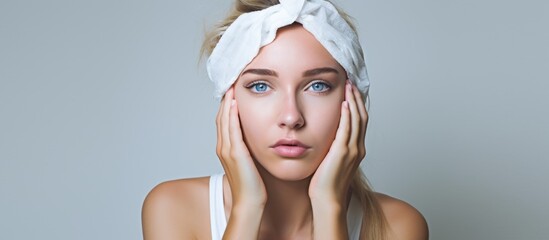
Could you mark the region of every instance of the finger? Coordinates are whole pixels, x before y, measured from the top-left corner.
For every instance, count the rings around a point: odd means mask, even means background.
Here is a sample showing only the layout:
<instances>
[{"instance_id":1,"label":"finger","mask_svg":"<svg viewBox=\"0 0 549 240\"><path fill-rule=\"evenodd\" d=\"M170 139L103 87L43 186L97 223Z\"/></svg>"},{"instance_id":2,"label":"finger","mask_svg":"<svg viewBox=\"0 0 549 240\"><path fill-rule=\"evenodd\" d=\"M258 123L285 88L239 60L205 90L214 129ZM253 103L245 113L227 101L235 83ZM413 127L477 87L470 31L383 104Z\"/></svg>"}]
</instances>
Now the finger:
<instances>
[{"instance_id":1,"label":"finger","mask_svg":"<svg viewBox=\"0 0 549 240\"><path fill-rule=\"evenodd\" d=\"M246 157L242 154L246 154L247 150L246 146L243 140L239 117L238 112L238 108L237 103L234 99L233 101L232 99L233 103L231 106L230 112L229 127L229 135L231 143L231 147L233 148L234 153L240 155L237 157Z\"/></svg>"},{"instance_id":2,"label":"finger","mask_svg":"<svg viewBox=\"0 0 549 240\"><path fill-rule=\"evenodd\" d=\"M219 156L222 146L221 124L221 120L220 120L223 113L223 109L225 98L223 97L220 103L218 111L216 117L216 133L217 139L216 152L218 155Z\"/></svg>"},{"instance_id":3,"label":"finger","mask_svg":"<svg viewBox=\"0 0 549 240\"><path fill-rule=\"evenodd\" d=\"M358 108L360 116L360 127L359 144L358 142L359 149L361 148L365 148L364 144L367 127L368 119L368 114L366 109L364 100L362 95L358 89L355 89L354 93Z\"/></svg>"},{"instance_id":4,"label":"finger","mask_svg":"<svg viewBox=\"0 0 549 240\"><path fill-rule=\"evenodd\" d=\"M231 145L229 131L229 117L231 105L233 101L233 95L234 91L232 87L226 92L223 107L223 113L220 120L222 128L221 127L222 141L223 149L230 149Z\"/></svg>"},{"instance_id":5,"label":"finger","mask_svg":"<svg viewBox=\"0 0 549 240\"><path fill-rule=\"evenodd\" d=\"M361 93L355 85L355 88L353 92L355 100L357 103L359 114L361 119L361 123L365 124L366 122L367 124L368 117L365 105L365 102Z\"/></svg>"},{"instance_id":6,"label":"finger","mask_svg":"<svg viewBox=\"0 0 549 240\"><path fill-rule=\"evenodd\" d=\"M358 108L356 99L355 98L355 88L349 81L349 84L347 88L347 93L346 97L348 102L349 102L349 106L351 122L351 135L349 139L349 143L352 145L356 146L358 142L358 138L360 134L360 116Z\"/></svg>"},{"instance_id":7,"label":"finger","mask_svg":"<svg viewBox=\"0 0 549 240\"><path fill-rule=\"evenodd\" d=\"M349 106L347 101L343 101L341 107L341 114L338 129L337 129L335 138L333 143L332 146L336 145L338 147L342 146L346 146L349 138L350 124L350 117Z\"/></svg>"}]
</instances>

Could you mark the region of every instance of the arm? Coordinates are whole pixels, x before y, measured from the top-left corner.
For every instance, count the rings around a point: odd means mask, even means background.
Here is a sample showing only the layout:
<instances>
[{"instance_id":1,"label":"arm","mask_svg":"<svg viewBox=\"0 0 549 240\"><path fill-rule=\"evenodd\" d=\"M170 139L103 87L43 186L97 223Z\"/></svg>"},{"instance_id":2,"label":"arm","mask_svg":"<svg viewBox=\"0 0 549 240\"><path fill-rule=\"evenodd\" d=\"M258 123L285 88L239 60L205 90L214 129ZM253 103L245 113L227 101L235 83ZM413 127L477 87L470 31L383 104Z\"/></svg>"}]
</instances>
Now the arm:
<instances>
[{"instance_id":1,"label":"arm","mask_svg":"<svg viewBox=\"0 0 549 240\"><path fill-rule=\"evenodd\" d=\"M226 93L221 103L216 122L217 126L217 154L224 168L230 186L232 199L232 209L223 238L225 240L233 239L244 240L258 239L259 229L265 204L267 200L267 196L264 184L261 178L246 146L243 140L238 113L237 103L233 98L235 89L231 88Z\"/></svg>"},{"instance_id":2,"label":"arm","mask_svg":"<svg viewBox=\"0 0 549 240\"><path fill-rule=\"evenodd\" d=\"M346 207L340 206L339 203L331 203L320 201L316 201L312 203L313 211L313 224L314 228L313 235L315 240L324 240L339 239L343 240L349 239L347 229Z\"/></svg>"},{"instance_id":3,"label":"arm","mask_svg":"<svg viewBox=\"0 0 549 240\"><path fill-rule=\"evenodd\" d=\"M232 239L236 239L249 240L258 238L259 230L260 225L264 207L261 205L249 205L243 204L241 205L233 205L230 218L229 219L226 230L223 236L224 240Z\"/></svg>"},{"instance_id":4,"label":"arm","mask_svg":"<svg viewBox=\"0 0 549 240\"><path fill-rule=\"evenodd\" d=\"M348 81L345 87L345 100L342 104L339 126L337 130L335 138L327 154L323 161L317 169L311 180L309 188L309 194L313 210L314 239L348 239L346 216L350 185L361 161L365 155L365 149L364 140L368 118L368 116L359 91Z\"/></svg>"}]
</instances>

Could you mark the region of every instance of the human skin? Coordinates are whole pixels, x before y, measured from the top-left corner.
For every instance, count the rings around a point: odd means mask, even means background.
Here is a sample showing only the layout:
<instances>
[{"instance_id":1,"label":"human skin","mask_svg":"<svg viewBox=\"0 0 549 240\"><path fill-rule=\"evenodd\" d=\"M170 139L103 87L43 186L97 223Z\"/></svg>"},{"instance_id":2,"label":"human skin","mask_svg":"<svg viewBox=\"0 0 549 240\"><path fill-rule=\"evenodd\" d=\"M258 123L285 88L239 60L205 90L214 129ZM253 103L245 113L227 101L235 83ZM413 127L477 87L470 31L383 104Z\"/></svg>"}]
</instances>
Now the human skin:
<instances>
[{"instance_id":1,"label":"human skin","mask_svg":"<svg viewBox=\"0 0 549 240\"><path fill-rule=\"evenodd\" d=\"M279 30L277 37L272 43L262 48L259 54L246 68L233 86L226 93L221 103L216 120L217 130L217 154L225 171L223 182L223 193L225 212L228 220L223 239L347 239L346 216L349 193L349 184L365 152L364 143L367 115L362 98L358 90L346 81L346 77L341 68L311 35L297 24ZM170 181L159 184L150 192L144 202L142 215L144 239L211 239L209 210L209 177L203 177ZM403 201L381 194L375 193L390 228L389 239L410 240L423 240L429 238L425 220L418 211ZM296 157L282 157L271 149L272 141L288 137L298 139L309 147L303 154ZM316 76L302 77L305 71L320 68L336 68L337 74L332 71L316 71ZM277 78L257 71L244 74L248 69L267 69L277 72ZM326 92L323 84L311 85L318 80L330 82L331 89ZM269 85L246 84L252 79L266 81Z\"/></svg>"},{"instance_id":2,"label":"human skin","mask_svg":"<svg viewBox=\"0 0 549 240\"><path fill-rule=\"evenodd\" d=\"M315 229L316 239L347 239L346 214L350 183L365 152L363 141L367 119L367 115L360 94L346 79L345 71L313 36L299 24L280 29L274 42L262 48L258 55L245 69L223 100L218 117L218 154L225 169L231 190L235 215L229 219L226 235L237 238L258 236L259 228L258 218L264 222L282 222L304 227L290 230L295 232ZM301 154L289 156L276 151L274 147L279 140L298 141L305 146ZM277 208L293 208L291 216L277 216Z\"/></svg>"},{"instance_id":3,"label":"human skin","mask_svg":"<svg viewBox=\"0 0 549 240\"><path fill-rule=\"evenodd\" d=\"M261 49L258 55L243 71L234 86L235 93L234 97L238 105L238 111L244 139L254 160L258 161L269 173L277 178L289 181L303 180L313 174L327 153L333 141L339 123L341 104L344 99L344 91L346 76L345 71L312 35L299 27L293 27L280 30L275 42ZM281 139L295 139L310 147L305 152L303 156L293 158L279 156L271 146ZM303 77L304 72L315 70L320 73ZM266 74L258 69L268 70L277 76ZM265 88L260 93L254 88ZM327 71L332 69L338 72Z\"/></svg>"}]
</instances>

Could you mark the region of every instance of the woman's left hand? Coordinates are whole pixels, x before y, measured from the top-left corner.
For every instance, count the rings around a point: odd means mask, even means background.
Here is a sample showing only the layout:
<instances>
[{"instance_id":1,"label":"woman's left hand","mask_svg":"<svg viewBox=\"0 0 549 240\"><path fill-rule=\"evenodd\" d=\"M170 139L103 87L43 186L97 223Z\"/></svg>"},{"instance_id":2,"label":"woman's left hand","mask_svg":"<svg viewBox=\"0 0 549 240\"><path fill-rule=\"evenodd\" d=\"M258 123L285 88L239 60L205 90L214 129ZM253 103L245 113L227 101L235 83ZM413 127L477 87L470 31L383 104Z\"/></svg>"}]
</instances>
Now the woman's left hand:
<instances>
[{"instance_id":1,"label":"woman's left hand","mask_svg":"<svg viewBox=\"0 0 549 240\"><path fill-rule=\"evenodd\" d=\"M335 138L326 156L315 172L311 180L309 188L309 195L314 208L315 202L324 206L332 204L336 204L340 207L346 209L348 192L352 181L355 175L360 163L365 156L366 152L364 141L368 120L368 116L363 99L357 88L347 81L345 88L345 100L342 104L339 126L337 130Z\"/></svg>"}]
</instances>

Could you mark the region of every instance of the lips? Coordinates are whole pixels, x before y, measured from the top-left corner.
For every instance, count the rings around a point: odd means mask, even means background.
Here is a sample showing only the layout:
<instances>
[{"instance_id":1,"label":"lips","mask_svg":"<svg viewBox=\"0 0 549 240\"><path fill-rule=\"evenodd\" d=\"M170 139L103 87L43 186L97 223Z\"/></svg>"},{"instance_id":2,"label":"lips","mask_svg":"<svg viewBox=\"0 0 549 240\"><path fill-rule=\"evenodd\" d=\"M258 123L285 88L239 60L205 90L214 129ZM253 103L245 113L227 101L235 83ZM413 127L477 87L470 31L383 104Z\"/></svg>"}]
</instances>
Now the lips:
<instances>
[{"instance_id":1,"label":"lips","mask_svg":"<svg viewBox=\"0 0 549 240\"><path fill-rule=\"evenodd\" d=\"M298 158L304 154L310 147L310 146L304 144L294 139L282 139L278 141L277 141L274 145L270 146L274 151L276 154L282 157L289 158Z\"/></svg>"}]
</instances>

